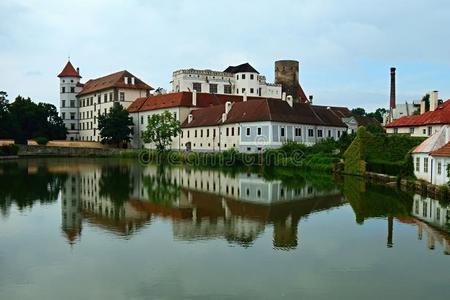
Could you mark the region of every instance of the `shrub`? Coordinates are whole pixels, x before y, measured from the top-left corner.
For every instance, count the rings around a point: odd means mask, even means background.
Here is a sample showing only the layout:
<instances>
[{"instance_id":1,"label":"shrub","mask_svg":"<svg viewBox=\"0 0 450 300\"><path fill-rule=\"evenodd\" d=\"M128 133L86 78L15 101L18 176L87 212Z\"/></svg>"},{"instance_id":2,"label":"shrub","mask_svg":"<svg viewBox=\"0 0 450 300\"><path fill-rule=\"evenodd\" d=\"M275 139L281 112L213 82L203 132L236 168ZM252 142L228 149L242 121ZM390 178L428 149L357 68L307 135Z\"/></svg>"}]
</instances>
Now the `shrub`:
<instances>
[{"instance_id":1,"label":"shrub","mask_svg":"<svg viewBox=\"0 0 450 300\"><path fill-rule=\"evenodd\" d=\"M13 156L18 154L19 149L18 145L14 144L10 144L12 145L6 145L0 146L0 156Z\"/></svg>"},{"instance_id":2,"label":"shrub","mask_svg":"<svg viewBox=\"0 0 450 300\"><path fill-rule=\"evenodd\" d=\"M39 145L46 145L48 142L49 141L47 137L43 137L42 136L34 138L34 141Z\"/></svg>"}]
</instances>

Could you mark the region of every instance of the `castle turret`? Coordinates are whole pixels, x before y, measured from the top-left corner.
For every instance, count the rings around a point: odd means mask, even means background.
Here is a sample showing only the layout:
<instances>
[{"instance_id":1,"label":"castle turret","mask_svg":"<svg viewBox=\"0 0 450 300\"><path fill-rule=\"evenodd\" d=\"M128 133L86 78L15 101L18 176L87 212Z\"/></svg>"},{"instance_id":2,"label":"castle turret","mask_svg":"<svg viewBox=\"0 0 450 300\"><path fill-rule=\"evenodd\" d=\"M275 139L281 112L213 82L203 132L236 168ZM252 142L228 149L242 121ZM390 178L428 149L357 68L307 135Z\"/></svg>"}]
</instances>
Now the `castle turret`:
<instances>
[{"instance_id":1,"label":"castle turret","mask_svg":"<svg viewBox=\"0 0 450 300\"><path fill-rule=\"evenodd\" d=\"M280 60L275 62L275 84L282 84L282 92L293 97L294 102L309 102L299 82L299 62L295 60Z\"/></svg>"},{"instance_id":2,"label":"castle turret","mask_svg":"<svg viewBox=\"0 0 450 300\"><path fill-rule=\"evenodd\" d=\"M63 120L66 127L68 131L67 138L69 140L79 140L79 104L77 100L76 96L81 90L82 84L81 86L80 81L81 77L79 73L79 69L76 70L73 66L69 60L64 68L58 76L60 79L60 115Z\"/></svg>"}]
</instances>

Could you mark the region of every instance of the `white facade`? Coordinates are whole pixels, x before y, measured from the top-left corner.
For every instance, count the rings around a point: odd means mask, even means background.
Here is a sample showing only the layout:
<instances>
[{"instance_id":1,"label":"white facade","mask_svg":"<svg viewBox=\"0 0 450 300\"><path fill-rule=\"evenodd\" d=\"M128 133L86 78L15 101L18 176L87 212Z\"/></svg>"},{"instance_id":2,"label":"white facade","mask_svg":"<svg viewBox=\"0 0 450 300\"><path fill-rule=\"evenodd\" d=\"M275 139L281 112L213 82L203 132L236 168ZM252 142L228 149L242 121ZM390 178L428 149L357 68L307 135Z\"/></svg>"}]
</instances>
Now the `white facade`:
<instances>
[{"instance_id":1,"label":"white facade","mask_svg":"<svg viewBox=\"0 0 450 300\"><path fill-rule=\"evenodd\" d=\"M265 77L255 72L243 72L235 74L231 73L208 70L182 69L174 72L172 80L172 91L174 92L193 91L220 94L245 95L256 97L264 97L281 99L282 95L282 87L278 84L268 84Z\"/></svg>"},{"instance_id":2,"label":"white facade","mask_svg":"<svg viewBox=\"0 0 450 300\"><path fill-rule=\"evenodd\" d=\"M60 115L67 129L67 140L79 140L79 103L77 100L76 95L80 92L82 88L80 85L80 77L60 77Z\"/></svg>"},{"instance_id":3,"label":"white facade","mask_svg":"<svg viewBox=\"0 0 450 300\"><path fill-rule=\"evenodd\" d=\"M406 127L390 127L386 128L386 133L391 134L406 134L410 135L414 137L428 137L439 131L444 125L445 124L439 124L435 125L416 126Z\"/></svg>"}]
</instances>

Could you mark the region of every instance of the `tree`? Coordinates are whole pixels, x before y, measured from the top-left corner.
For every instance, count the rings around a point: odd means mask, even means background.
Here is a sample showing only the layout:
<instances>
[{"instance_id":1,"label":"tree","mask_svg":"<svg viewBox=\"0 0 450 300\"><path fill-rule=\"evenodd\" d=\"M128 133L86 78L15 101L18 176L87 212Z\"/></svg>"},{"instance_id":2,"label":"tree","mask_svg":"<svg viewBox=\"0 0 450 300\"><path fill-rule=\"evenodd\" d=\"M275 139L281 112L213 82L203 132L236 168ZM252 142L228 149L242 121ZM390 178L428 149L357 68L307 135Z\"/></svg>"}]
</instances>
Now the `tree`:
<instances>
[{"instance_id":1,"label":"tree","mask_svg":"<svg viewBox=\"0 0 450 300\"><path fill-rule=\"evenodd\" d=\"M365 109L363 108L358 107L358 108L351 109L353 110L351 111L353 115L361 116L365 116L366 114Z\"/></svg>"},{"instance_id":2,"label":"tree","mask_svg":"<svg viewBox=\"0 0 450 300\"><path fill-rule=\"evenodd\" d=\"M171 144L174 137L181 133L180 123L173 114L168 111L166 111L161 114L157 114L151 115L148 119L148 124L146 129L143 133L143 141L146 143L155 143L157 150L161 152L166 150L167 147Z\"/></svg>"},{"instance_id":3,"label":"tree","mask_svg":"<svg viewBox=\"0 0 450 300\"><path fill-rule=\"evenodd\" d=\"M113 106L106 115L100 115L98 119L98 126L100 131L100 135L102 139L101 142L105 144L115 145L119 147L125 142L129 142L131 139L133 122L127 110L122 107L119 102L115 102Z\"/></svg>"},{"instance_id":4,"label":"tree","mask_svg":"<svg viewBox=\"0 0 450 300\"><path fill-rule=\"evenodd\" d=\"M376 119L378 122L383 123L383 116L386 112L386 109L384 108L377 108L375 112L369 113L367 115L368 117L372 117Z\"/></svg>"},{"instance_id":5,"label":"tree","mask_svg":"<svg viewBox=\"0 0 450 300\"><path fill-rule=\"evenodd\" d=\"M9 132L10 122L9 117L10 117L8 108L9 104L8 100L7 99L8 95L5 91L0 91L0 139L10 138Z\"/></svg>"}]
</instances>

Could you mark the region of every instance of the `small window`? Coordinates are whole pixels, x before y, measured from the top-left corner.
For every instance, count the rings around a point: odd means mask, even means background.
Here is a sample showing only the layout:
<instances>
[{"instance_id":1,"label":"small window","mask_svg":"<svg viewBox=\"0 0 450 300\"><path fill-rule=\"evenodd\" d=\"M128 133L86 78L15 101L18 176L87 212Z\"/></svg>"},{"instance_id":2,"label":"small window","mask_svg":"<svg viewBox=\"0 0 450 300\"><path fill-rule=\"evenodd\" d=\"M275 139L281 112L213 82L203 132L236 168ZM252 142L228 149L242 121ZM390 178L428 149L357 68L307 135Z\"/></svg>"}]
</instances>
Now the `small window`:
<instances>
[{"instance_id":1,"label":"small window","mask_svg":"<svg viewBox=\"0 0 450 300\"><path fill-rule=\"evenodd\" d=\"M231 85L224 85L224 94L230 94L232 93L232 89Z\"/></svg>"},{"instance_id":2,"label":"small window","mask_svg":"<svg viewBox=\"0 0 450 300\"><path fill-rule=\"evenodd\" d=\"M254 80L254 74L250 74L250 79L253 80Z\"/></svg>"},{"instance_id":3,"label":"small window","mask_svg":"<svg viewBox=\"0 0 450 300\"><path fill-rule=\"evenodd\" d=\"M317 132L317 136L319 137L323 137L323 132L320 128Z\"/></svg>"},{"instance_id":4,"label":"small window","mask_svg":"<svg viewBox=\"0 0 450 300\"><path fill-rule=\"evenodd\" d=\"M193 90L197 92L201 92L201 83L195 82L193 84Z\"/></svg>"},{"instance_id":5,"label":"small window","mask_svg":"<svg viewBox=\"0 0 450 300\"><path fill-rule=\"evenodd\" d=\"M308 129L308 135L309 137L313 137L314 135L314 130L312 129Z\"/></svg>"},{"instance_id":6,"label":"small window","mask_svg":"<svg viewBox=\"0 0 450 300\"><path fill-rule=\"evenodd\" d=\"M75 93L75 87L70 87L70 91L71 93Z\"/></svg>"},{"instance_id":7,"label":"small window","mask_svg":"<svg viewBox=\"0 0 450 300\"><path fill-rule=\"evenodd\" d=\"M65 93L65 87L62 87L61 92L61 93Z\"/></svg>"},{"instance_id":8,"label":"small window","mask_svg":"<svg viewBox=\"0 0 450 300\"><path fill-rule=\"evenodd\" d=\"M280 136L283 137L285 136L285 129L286 128L282 127L280 129Z\"/></svg>"},{"instance_id":9,"label":"small window","mask_svg":"<svg viewBox=\"0 0 450 300\"><path fill-rule=\"evenodd\" d=\"M412 127L410 129L410 134L414 134L415 129L416 128Z\"/></svg>"},{"instance_id":10,"label":"small window","mask_svg":"<svg viewBox=\"0 0 450 300\"><path fill-rule=\"evenodd\" d=\"M229 136L229 128L227 126L226 131L226 136Z\"/></svg>"},{"instance_id":11,"label":"small window","mask_svg":"<svg viewBox=\"0 0 450 300\"><path fill-rule=\"evenodd\" d=\"M250 94L253 94L254 92L254 88L250 88Z\"/></svg>"},{"instance_id":12,"label":"small window","mask_svg":"<svg viewBox=\"0 0 450 300\"><path fill-rule=\"evenodd\" d=\"M295 136L297 136L297 137L301 136L301 128L295 128Z\"/></svg>"},{"instance_id":13,"label":"small window","mask_svg":"<svg viewBox=\"0 0 450 300\"><path fill-rule=\"evenodd\" d=\"M144 123L144 119L143 116L141 116L140 121L141 125L142 124Z\"/></svg>"},{"instance_id":14,"label":"small window","mask_svg":"<svg viewBox=\"0 0 450 300\"><path fill-rule=\"evenodd\" d=\"M440 175L442 172L442 165L440 161L437 165L437 173Z\"/></svg>"},{"instance_id":15,"label":"small window","mask_svg":"<svg viewBox=\"0 0 450 300\"><path fill-rule=\"evenodd\" d=\"M419 172L420 170L420 159L418 156L416 159L416 171Z\"/></svg>"},{"instance_id":16,"label":"small window","mask_svg":"<svg viewBox=\"0 0 450 300\"><path fill-rule=\"evenodd\" d=\"M70 107L73 108L75 107L75 100L70 100Z\"/></svg>"},{"instance_id":17,"label":"small window","mask_svg":"<svg viewBox=\"0 0 450 300\"><path fill-rule=\"evenodd\" d=\"M246 129L246 135L249 136L251 135L251 129L252 128L248 127Z\"/></svg>"},{"instance_id":18,"label":"small window","mask_svg":"<svg viewBox=\"0 0 450 300\"><path fill-rule=\"evenodd\" d=\"M232 127L231 130L231 136L234 136L234 127Z\"/></svg>"},{"instance_id":19,"label":"small window","mask_svg":"<svg viewBox=\"0 0 450 300\"><path fill-rule=\"evenodd\" d=\"M247 151L250 152L251 151L251 147L247 147Z\"/></svg>"},{"instance_id":20,"label":"small window","mask_svg":"<svg viewBox=\"0 0 450 300\"><path fill-rule=\"evenodd\" d=\"M65 107L65 100L62 100L61 103L61 107Z\"/></svg>"},{"instance_id":21,"label":"small window","mask_svg":"<svg viewBox=\"0 0 450 300\"><path fill-rule=\"evenodd\" d=\"M424 158L424 173L428 173L428 158Z\"/></svg>"},{"instance_id":22,"label":"small window","mask_svg":"<svg viewBox=\"0 0 450 300\"><path fill-rule=\"evenodd\" d=\"M210 93L217 93L218 89L218 85L216 84L211 84L209 85L210 91Z\"/></svg>"},{"instance_id":23,"label":"small window","mask_svg":"<svg viewBox=\"0 0 450 300\"><path fill-rule=\"evenodd\" d=\"M245 80L246 77L245 74L242 74L242 80Z\"/></svg>"},{"instance_id":24,"label":"small window","mask_svg":"<svg viewBox=\"0 0 450 300\"><path fill-rule=\"evenodd\" d=\"M245 88L242 88L242 94L244 94L246 90Z\"/></svg>"},{"instance_id":25,"label":"small window","mask_svg":"<svg viewBox=\"0 0 450 300\"><path fill-rule=\"evenodd\" d=\"M258 127L257 132L258 135L261 135L262 134L262 130L261 127Z\"/></svg>"},{"instance_id":26,"label":"small window","mask_svg":"<svg viewBox=\"0 0 450 300\"><path fill-rule=\"evenodd\" d=\"M124 92L120 92L119 100L121 101L125 101L125 93Z\"/></svg>"}]
</instances>

